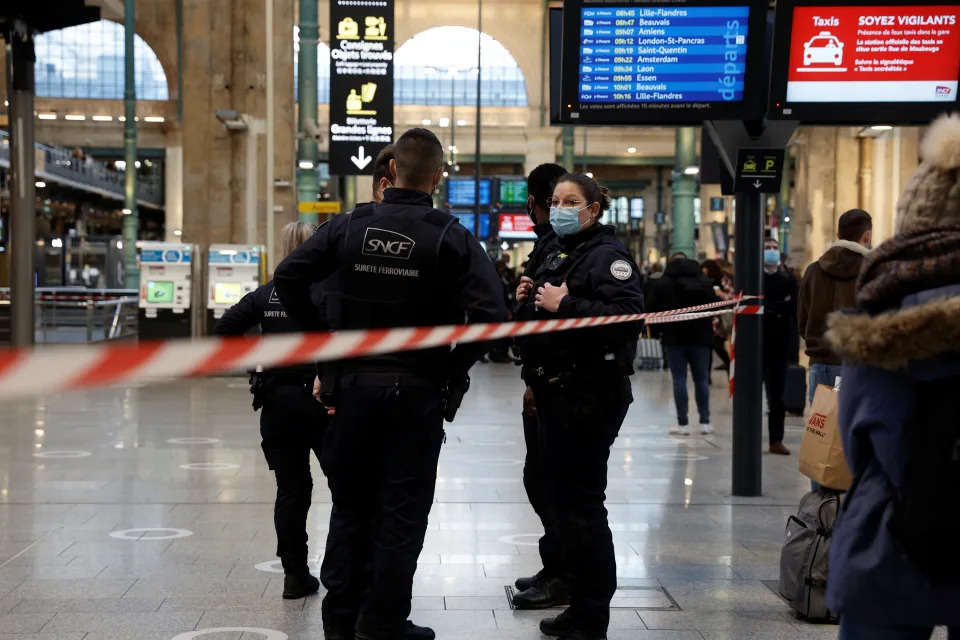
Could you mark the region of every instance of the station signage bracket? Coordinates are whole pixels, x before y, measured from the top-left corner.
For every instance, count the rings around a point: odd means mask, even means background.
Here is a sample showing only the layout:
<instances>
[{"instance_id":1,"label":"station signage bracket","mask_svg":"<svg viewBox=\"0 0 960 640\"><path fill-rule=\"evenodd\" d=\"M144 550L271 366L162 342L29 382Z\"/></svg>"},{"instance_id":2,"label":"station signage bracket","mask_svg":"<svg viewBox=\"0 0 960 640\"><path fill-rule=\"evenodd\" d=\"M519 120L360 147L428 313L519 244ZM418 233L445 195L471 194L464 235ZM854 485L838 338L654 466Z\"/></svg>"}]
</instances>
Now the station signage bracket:
<instances>
[{"instance_id":1,"label":"station signage bracket","mask_svg":"<svg viewBox=\"0 0 960 640\"><path fill-rule=\"evenodd\" d=\"M394 68L394 0L376 0L365 2L349 0L332 0L330 6L331 42L330 75L330 141L329 145L330 173L334 175L372 175L376 155L393 141Z\"/></svg>"}]
</instances>

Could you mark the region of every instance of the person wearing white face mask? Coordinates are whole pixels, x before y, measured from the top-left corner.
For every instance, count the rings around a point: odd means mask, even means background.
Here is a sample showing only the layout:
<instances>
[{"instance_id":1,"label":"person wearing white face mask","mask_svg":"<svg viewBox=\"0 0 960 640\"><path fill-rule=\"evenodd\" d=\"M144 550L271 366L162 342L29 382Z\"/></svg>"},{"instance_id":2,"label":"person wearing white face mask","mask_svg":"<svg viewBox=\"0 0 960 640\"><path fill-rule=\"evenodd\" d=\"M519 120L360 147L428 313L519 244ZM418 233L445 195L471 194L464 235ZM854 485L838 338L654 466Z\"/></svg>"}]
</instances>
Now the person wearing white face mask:
<instances>
[{"instance_id":1,"label":"person wearing white face mask","mask_svg":"<svg viewBox=\"0 0 960 640\"><path fill-rule=\"evenodd\" d=\"M783 444L786 411L784 396L788 363L797 361L799 355L797 317L798 283L792 273L783 265L777 239L767 238L764 245L764 292L763 347L764 378L768 407L769 452L778 455L789 455L791 451Z\"/></svg>"},{"instance_id":2,"label":"person wearing white face mask","mask_svg":"<svg viewBox=\"0 0 960 640\"><path fill-rule=\"evenodd\" d=\"M623 323L594 328L530 336L518 341L524 361L524 378L533 394L538 417L548 506L554 511L571 588L570 607L557 617L543 620L539 627L544 634L570 640L605 640L610 616L609 605L616 588L616 566L613 543L604 505L609 454L633 398L629 381L641 323ZM591 178L581 174L569 174L559 179L551 201L550 222L558 237L556 245L529 268L517 291L519 320L592 317L635 314L643 312L643 297L640 279L628 250L616 237L614 228L597 222L610 204L609 193Z\"/></svg>"}]
</instances>

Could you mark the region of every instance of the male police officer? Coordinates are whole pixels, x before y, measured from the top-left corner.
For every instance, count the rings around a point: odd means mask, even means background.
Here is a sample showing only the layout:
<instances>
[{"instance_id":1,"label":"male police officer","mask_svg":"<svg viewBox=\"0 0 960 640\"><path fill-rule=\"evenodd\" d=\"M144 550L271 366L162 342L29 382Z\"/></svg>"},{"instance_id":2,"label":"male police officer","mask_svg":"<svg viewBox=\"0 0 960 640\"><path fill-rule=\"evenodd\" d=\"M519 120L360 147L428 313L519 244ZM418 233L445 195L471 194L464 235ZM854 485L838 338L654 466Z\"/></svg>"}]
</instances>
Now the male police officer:
<instances>
[{"instance_id":1,"label":"male police officer","mask_svg":"<svg viewBox=\"0 0 960 640\"><path fill-rule=\"evenodd\" d=\"M383 201L385 190L392 187L392 176L390 167L391 163L394 159L394 145L387 145L377 156L374 163L373 178L373 201L378 203Z\"/></svg>"},{"instance_id":2,"label":"male police officer","mask_svg":"<svg viewBox=\"0 0 960 640\"><path fill-rule=\"evenodd\" d=\"M322 605L326 639L391 640L401 637L411 605L412 580L422 546L435 487L437 462L443 436L444 384L462 378L487 347L481 344L358 358L342 365L337 390L323 389L336 411L323 456L334 503L321 578L328 592ZM424 129L412 129L399 138L390 170L396 188L386 189L383 203L362 206L349 215L335 218L276 268L275 283L287 313L308 328L315 317L309 298L309 284L338 272L337 316L340 329L355 329L441 325L464 322L465 313L470 322L502 321L506 315L501 284L489 259L477 241L448 214L433 209L431 195L442 177L443 148L434 134Z\"/></svg>"},{"instance_id":3,"label":"male police officer","mask_svg":"<svg viewBox=\"0 0 960 640\"><path fill-rule=\"evenodd\" d=\"M548 506L546 489L544 484L545 472L540 440L536 406L532 388L528 386L523 397L523 422L525 443L527 449L523 475L523 483L531 505L543 524L545 534L540 538L539 547L543 568L535 576L520 578L515 583L518 591L513 600L514 606L520 609L544 609L568 604L569 596L563 551L553 512ZM528 267L523 276L532 278L534 269L558 246L557 236L551 226L549 218L551 200L557 181L568 172L563 166L548 163L536 167L528 176L528 212L533 222L537 240L533 250L528 257ZM518 347L523 361L523 341L518 339ZM534 363L522 362L527 366Z\"/></svg>"}]
</instances>

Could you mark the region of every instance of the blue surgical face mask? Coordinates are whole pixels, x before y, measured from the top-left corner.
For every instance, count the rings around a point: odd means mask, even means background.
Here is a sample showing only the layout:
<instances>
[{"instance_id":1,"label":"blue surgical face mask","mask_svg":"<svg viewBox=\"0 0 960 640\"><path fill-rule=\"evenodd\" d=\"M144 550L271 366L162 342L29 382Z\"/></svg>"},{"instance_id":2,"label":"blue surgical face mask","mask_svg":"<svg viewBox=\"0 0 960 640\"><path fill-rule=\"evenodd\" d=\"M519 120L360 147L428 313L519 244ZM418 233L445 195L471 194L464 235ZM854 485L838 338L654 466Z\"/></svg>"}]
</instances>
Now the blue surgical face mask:
<instances>
[{"instance_id":1,"label":"blue surgical face mask","mask_svg":"<svg viewBox=\"0 0 960 640\"><path fill-rule=\"evenodd\" d=\"M766 249L764 252L764 264L768 266L777 266L780 262L780 253L778 249Z\"/></svg>"},{"instance_id":2,"label":"blue surgical face mask","mask_svg":"<svg viewBox=\"0 0 960 640\"><path fill-rule=\"evenodd\" d=\"M578 209L574 207L551 207L550 212L550 222L552 227L558 236L562 237L574 235L583 228L579 220L579 212L583 209Z\"/></svg>"}]
</instances>

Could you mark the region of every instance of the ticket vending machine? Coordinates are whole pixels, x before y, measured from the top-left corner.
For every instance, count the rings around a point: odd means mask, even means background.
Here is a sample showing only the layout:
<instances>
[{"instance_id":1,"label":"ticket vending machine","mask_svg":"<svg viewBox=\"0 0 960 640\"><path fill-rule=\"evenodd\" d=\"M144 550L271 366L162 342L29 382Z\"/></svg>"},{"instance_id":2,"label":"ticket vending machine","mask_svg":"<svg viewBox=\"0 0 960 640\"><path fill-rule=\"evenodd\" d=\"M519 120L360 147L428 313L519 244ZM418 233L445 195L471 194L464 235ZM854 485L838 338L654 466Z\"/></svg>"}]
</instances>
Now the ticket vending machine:
<instances>
[{"instance_id":1,"label":"ticket vending machine","mask_svg":"<svg viewBox=\"0 0 960 640\"><path fill-rule=\"evenodd\" d=\"M207 256L207 327L211 332L218 319L244 296L253 291L265 282L266 268L264 247L260 245L211 245Z\"/></svg>"},{"instance_id":2,"label":"ticket vending machine","mask_svg":"<svg viewBox=\"0 0 960 640\"><path fill-rule=\"evenodd\" d=\"M158 339L195 337L201 334L203 317L199 315L194 299L195 293L193 284L197 282L198 260L198 249L196 245L187 244L143 241L138 243L137 248L140 273L140 291L138 332L140 339Z\"/></svg>"}]
</instances>

